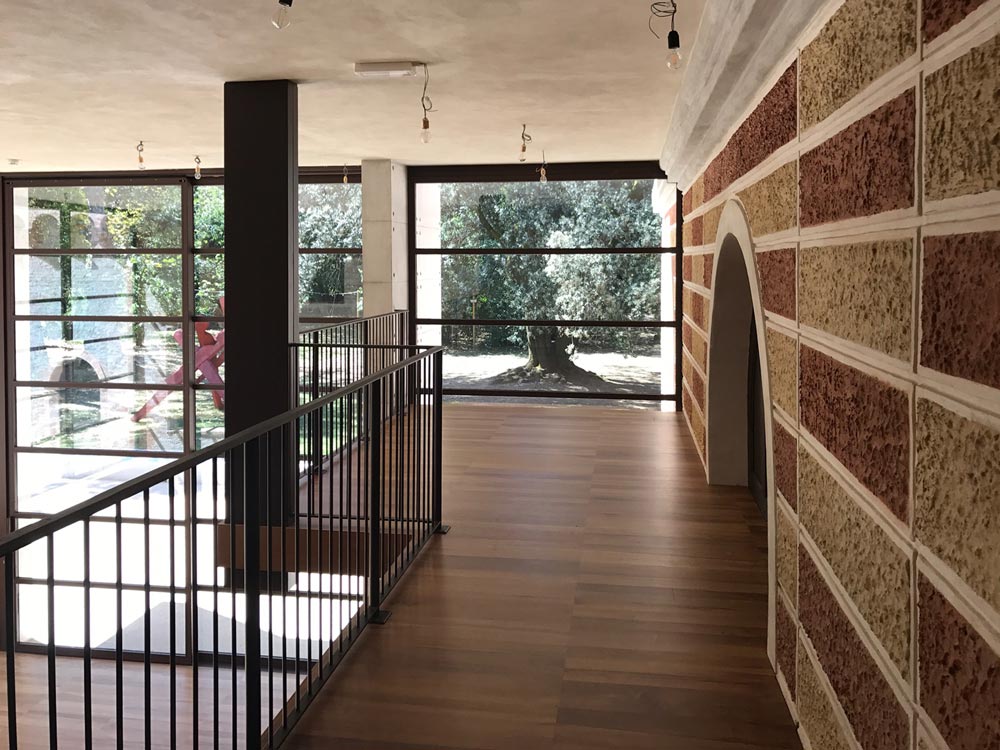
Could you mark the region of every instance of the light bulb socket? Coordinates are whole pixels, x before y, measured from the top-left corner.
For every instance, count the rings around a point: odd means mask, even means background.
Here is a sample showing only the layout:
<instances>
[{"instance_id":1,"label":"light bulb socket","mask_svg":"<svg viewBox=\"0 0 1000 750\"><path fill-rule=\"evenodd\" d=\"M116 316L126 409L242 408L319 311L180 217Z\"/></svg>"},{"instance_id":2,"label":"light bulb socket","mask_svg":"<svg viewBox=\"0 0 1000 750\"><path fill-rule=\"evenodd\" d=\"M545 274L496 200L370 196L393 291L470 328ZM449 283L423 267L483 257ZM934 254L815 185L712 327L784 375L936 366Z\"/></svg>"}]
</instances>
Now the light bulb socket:
<instances>
[{"instance_id":1,"label":"light bulb socket","mask_svg":"<svg viewBox=\"0 0 1000 750\"><path fill-rule=\"evenodd\" d=\"M430 130L430 123L429 118L425 116L422 121L422 131L426 131Z\"/></svg>"},{"instance_id":2,"label":"light bulb socket","mask_svg":"<svg viewBox=\"0 0 1000 750\"><path fill-rule=\"evenodd\" d=\"M675 30L671 30L668 35L667 39L668 45L668 49L672 50L681 48L681 42L679 33Z\"/></svg>"}]
</instances>

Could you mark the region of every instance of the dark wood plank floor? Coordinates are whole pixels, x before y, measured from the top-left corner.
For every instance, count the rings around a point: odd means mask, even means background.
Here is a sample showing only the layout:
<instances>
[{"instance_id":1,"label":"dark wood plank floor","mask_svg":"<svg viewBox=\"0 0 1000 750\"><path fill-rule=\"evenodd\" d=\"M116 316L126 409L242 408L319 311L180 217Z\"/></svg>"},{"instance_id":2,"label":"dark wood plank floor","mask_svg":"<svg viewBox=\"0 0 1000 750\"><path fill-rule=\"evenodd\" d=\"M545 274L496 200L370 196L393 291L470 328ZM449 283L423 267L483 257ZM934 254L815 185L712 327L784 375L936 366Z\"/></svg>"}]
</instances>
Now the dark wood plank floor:
<instances>
[{"instance_id":1,"label":"dark wood plank floor","mask_svg":"<svg viewBox=\"0 0 1000 750\"><path fill-rule=\"evenodd\" d=\"M670 750L775 750L801 747L765 654L767 589L765 525L745 490L709 488L679 415L582 407L532 407L448 405L445 412L445 520L454 526L451 535L434 540L389 600L393 616L388 626L369 629L287 743L298 750L452 749L619 748Z\"/></svg>"}]
</instances>

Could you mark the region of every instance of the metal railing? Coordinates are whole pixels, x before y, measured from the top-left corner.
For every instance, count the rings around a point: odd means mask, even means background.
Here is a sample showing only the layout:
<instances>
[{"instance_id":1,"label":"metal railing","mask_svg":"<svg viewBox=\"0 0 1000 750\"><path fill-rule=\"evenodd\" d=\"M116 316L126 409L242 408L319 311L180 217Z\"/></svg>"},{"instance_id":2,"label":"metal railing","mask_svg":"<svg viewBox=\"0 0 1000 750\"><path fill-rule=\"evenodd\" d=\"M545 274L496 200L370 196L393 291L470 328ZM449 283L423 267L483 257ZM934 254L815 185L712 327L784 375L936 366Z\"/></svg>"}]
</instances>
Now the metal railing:
<instances>
[{"instance_id":1,"label":"metal railing","mask_svg":"<svg viewBox=\"0 0 1000 750\"><path fill-rule=\"evenodd\" d=\"M10 747L126 748L150 746L232 748L279 746L367 624L385 621L384 599L441 523L442 349L414 350L396 347L391 364L293 410L53 516L13 532L0 543L3 577L2 643L6 651L6 731Z\"/></svg>"},{"instance_id":2,"label":"metal railing","mask_svg":"<svg viewBox=\"0 0 1000 750\"><path fill-rule=\"evenodd\" d=\"M350 320L303 332L299 336L294 362L296 368L295 381L299 386L298 403L302 404L343 387L357 379L395 364L399 359L393 354L409 343L409 311L397 311L384 315Z\"/></svg>"}]
</instances>

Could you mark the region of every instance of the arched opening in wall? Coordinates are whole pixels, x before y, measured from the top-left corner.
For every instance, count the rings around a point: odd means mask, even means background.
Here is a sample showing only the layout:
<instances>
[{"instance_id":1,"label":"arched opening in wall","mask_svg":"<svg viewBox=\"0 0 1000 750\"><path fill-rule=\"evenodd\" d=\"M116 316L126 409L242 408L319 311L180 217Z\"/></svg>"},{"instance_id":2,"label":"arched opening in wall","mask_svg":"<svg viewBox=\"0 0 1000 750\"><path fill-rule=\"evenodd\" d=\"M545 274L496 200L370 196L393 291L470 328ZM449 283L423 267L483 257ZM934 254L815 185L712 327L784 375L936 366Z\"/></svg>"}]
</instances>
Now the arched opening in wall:
<instances>
[{"instance_id":1,"label":"arched opening in wall","mask_svg":"<svg viewBox=\"0 0 1000 750\"><path fill-rule=\"evenodd\" d=\"M773 435L767 347L763 312L751 231L742 206L736 201L729 201L723 209L717 233L708 359L707 442L708 479L711 484L749 486L752 471L758 473L767 521L768 571L768 654L773 664L775 657L776 577L775 572L775 508Z\"/></svg>"},{"instance_id":2,"label":"arched opening in wall","mask_svg":"<svg viewBox=\"0 0 1000 750\"><path fill-rule=\"evenodd\" d=\"M773 478L771 447L771 431L763 318L750 232L741 207L736 203L729 203L721 217L714 273L708 374L707 445L709 483L749 487L765 515L769 514L768 499Z\"/></svg>"}]
</instances>

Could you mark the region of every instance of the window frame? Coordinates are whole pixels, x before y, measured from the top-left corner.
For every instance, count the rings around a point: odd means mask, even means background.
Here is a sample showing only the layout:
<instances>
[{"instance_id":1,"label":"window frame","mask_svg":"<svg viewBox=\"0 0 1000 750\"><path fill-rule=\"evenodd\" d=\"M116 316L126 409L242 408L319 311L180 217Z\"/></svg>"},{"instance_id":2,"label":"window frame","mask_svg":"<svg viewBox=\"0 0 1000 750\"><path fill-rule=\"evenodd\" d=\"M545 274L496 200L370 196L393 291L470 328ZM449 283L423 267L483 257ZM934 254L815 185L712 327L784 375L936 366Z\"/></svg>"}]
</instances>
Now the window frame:
<instances>
[{"instance_id":1,"label":"window frame","mask_svg":"<svg viewBox=\"0 0 1000 750\"><path fill-rule=\"evenodd\" d=\"M539 178L537 164L495 164L491 165L422 166L409 167L407 177L408 230L408 296L410 315L410 340L416 342L418 326L472 325L482 327L549 325L572 327L649 328L674 330L675 382L674 392L669 394L634 394L490 388L443 388L445 396L480 396L490 398L506 398L666 402L673 403L678 412L682 411L682 348L681 323L683 317L682 230L682 193L677 190L675 243L672 247L634 248L443 248L419 248L417 241L417 186L421 184L538 182ZM529 255L533 254L558 255L657 254L672 256L675 280L673 320L665 321L510 320L423 318L417 316L418 256L476 255ZM665 180L665 176L657 162L633 161L547 164L548 182L564 182L628 180Z\"/></svg>"}]
</instances>

